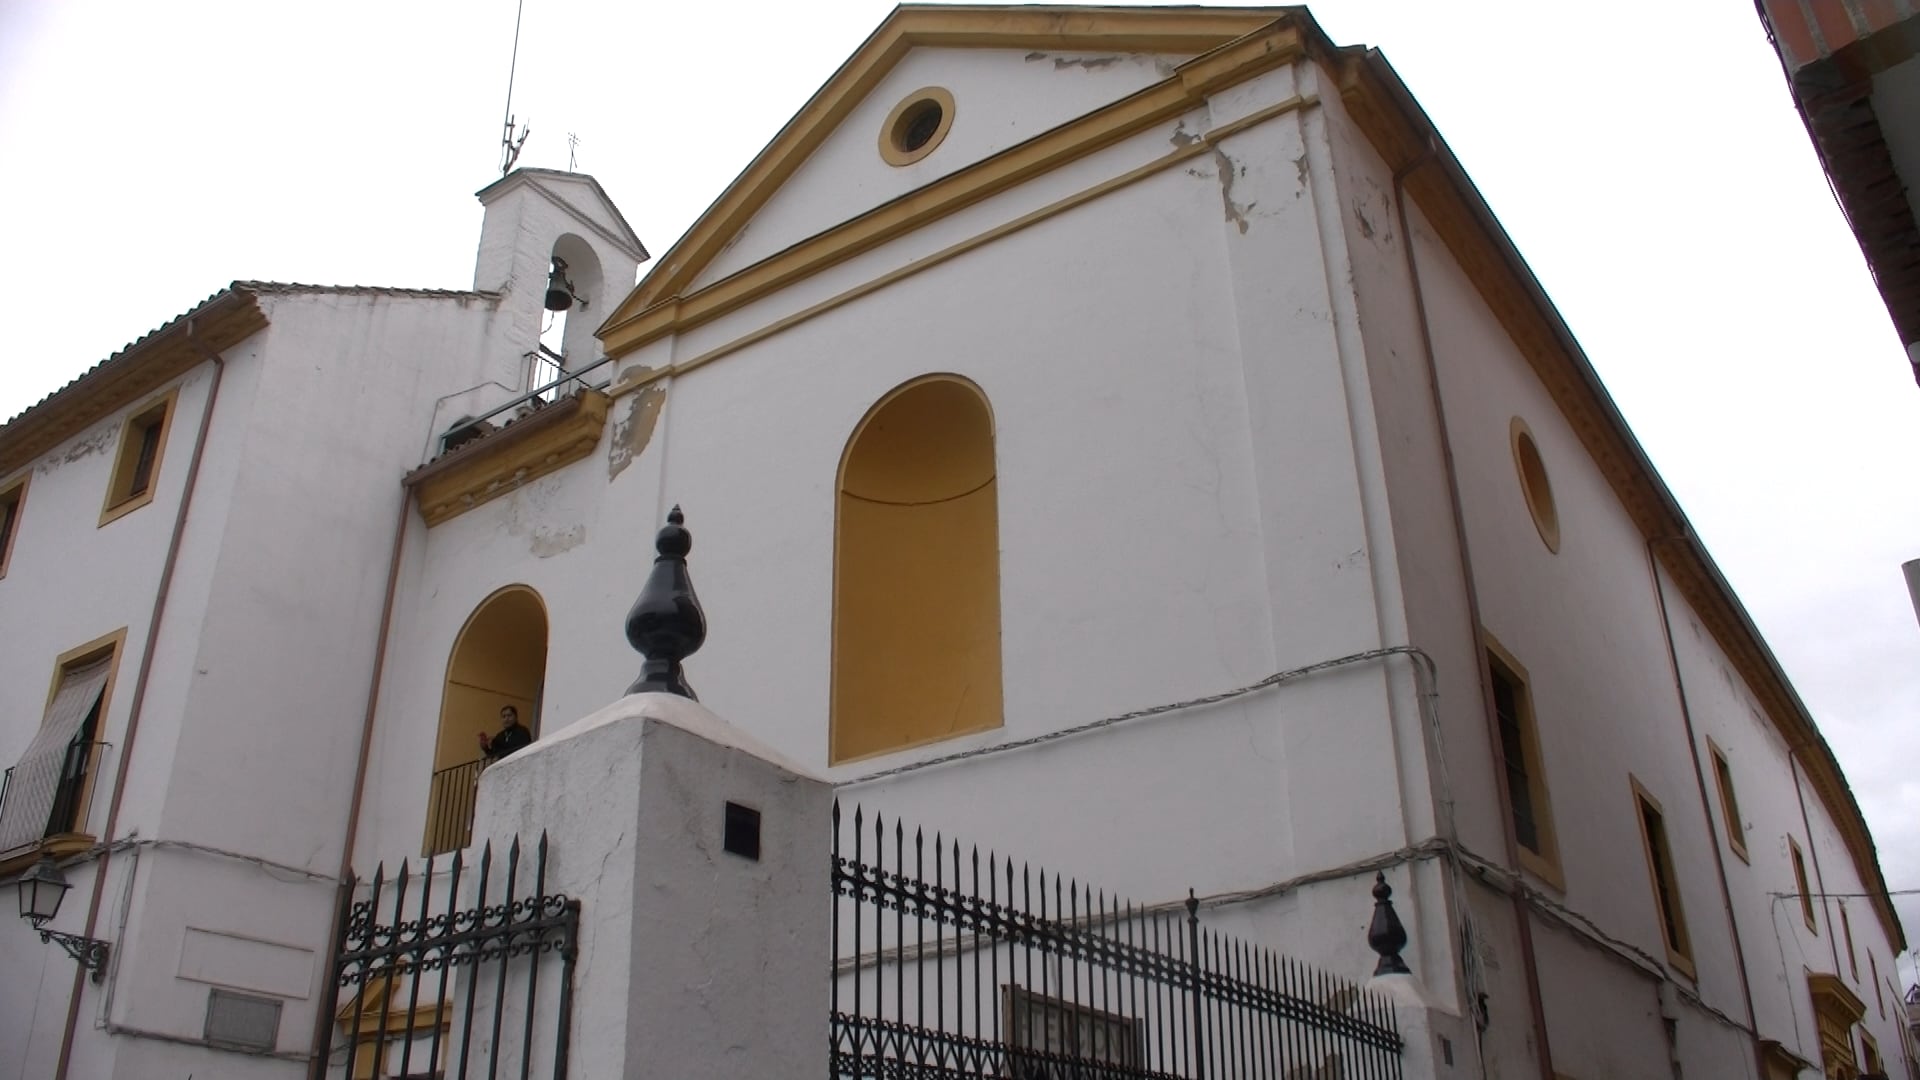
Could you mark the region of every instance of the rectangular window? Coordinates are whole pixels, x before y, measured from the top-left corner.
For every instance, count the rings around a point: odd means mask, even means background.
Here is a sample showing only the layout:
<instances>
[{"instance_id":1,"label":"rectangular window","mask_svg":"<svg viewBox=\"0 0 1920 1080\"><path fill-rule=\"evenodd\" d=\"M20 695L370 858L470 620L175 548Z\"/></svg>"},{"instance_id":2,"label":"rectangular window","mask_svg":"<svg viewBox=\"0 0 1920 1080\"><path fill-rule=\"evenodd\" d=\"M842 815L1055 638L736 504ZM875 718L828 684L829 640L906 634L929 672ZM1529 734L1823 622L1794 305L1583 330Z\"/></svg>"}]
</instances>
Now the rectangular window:
<instances>
[{"instance_id":1,"label":"rectangular window","mask_svg":"<svg viewBox=\"0 0 1920 1080\"><path fill-rule=\"evenodd\" d=\"M1750 862L1744 838L1744 823L1741 817L1730 764L1724 751L1709 737L1708 746L1712 760L1727 840L1730 848L1743 862Z\"/></svg>"},{"instance_id":2,"label":"rectangular window","mask_svg":"<svg viewBox=\"0 0 1920 1080\"><path fill-rule=\"evenodd\" d=\"M175 399L177 392L170 393L131 415L124 424L100 524L103 525L152 501L162 460Z\"/></svg>"},{"instance_id":3,"label":"rectangular window","mask_svg":"<svg viewBox=\"0 0 1920 1080\"><path fill-rule=\"evenodd\" d=\"M0 578L6 575L18 530L28 478L24 476L0 489Z\"/></svg>"},{"instance_id":4,"label":"rectangular window","mask_svg":"<svg viewBox=\"0 0 1920 1080\"><path fill-rule=\"evenodd\" d=\"M1550 812L1534 714L1525 668L1489 638L1487 657L1493 706L1499 741L1500 764L1504 772L1512 825L1524 868L1559 888L1562 884L1556 839Z\"/></svg>"},{"instance_id":5,"label":"rectangular window","mask_svg":"<svg viewBox=\"0 0 1920 1080\"><path fill-rule=\"evenodd\" d=\"M1128 1071L1141 1068L1142 1026L1137 1020L1027 991L1019 986L1004 986L1004 1007L1009 1050L1016 1063L1014 1076L1065 1076L1072 1066L1081 1063L1115 1066ZM1073 1074L1101 1071L1073 1069Z\"/></svg>"},{"instance_id":6,"label":"rectangular window","mask_svg":"<svg viewBox=\"0 0 1920 1080\"><path fill-rule=\"evenodd\" d=\"M1690 943L1662 809L1658 801L1636 780L1632 780L1633 794L1659 920L1669 959L1689 976L1693 975Z\"/></svg>"},{"instance_id":7,"label":"rectangular window","mask_svg":"<svg viewBox=\"0 0 1920 1080\"><path fill-rule=\"evenodd\" d=\"M1883 1021L1886 1017L1884 991L1877 967L1877 958L1869 949L1870 972L1876 993L1876 1002L1879 1015Z\"/></svg>"},{"instance_id":8,"label":"rectangular window","mask_svg":"<svg viewBox=\"0 0 1920 1080\"><path fill-rule=\"evenodd\" d=\"M1809 930L1818 933L1814 903L1809 884L1805 860L1799 845L1792 837L1788 837L1788 841L1795 886L1799 899L1804 921Z\"/></svg>"},{"instance_id":9,"label":"rectangular window","mask_svg":"<svg viewBox=\"0 0 1920 1080\"><path fill-rule=\"evenodd\" d=\"M1860 1033L1861 1045L1863 1056L1864 1073L1885 1075L1885 1068L1877 1047L1877 1043L1869 1033L1863 1029Z\"/></svg>"},{"instance_id":10,"label":"rectangular window","mask_svg":"<svg viewBox=\"0 0 1920 1080\"><path fill-rule=\"evenodd\" d=\"M1850 919L1845 900L1841 899L1839 903L1840 920L1843 933L1842 940L1846 948L1847 960L1852 980L1858 984L1859 978L1857 962L1857 956L1851 931Z\"/></svg>"},{"instance_id":11,"label":"rectangular window","mask_svg":"<svg viewBox=\"0 0 1920 1080\"><path fill-rule=\"evenodd\" d=\"M94 776L98 763L101 724L110 695L120 646L124 638L124 629L62 655L56 662L53 685L40 727L7 777L4 800L0 800L0 857L28 850L57 838L74 837L77 851L92 845L84 836Z\"/></svg>"}]
</instances>

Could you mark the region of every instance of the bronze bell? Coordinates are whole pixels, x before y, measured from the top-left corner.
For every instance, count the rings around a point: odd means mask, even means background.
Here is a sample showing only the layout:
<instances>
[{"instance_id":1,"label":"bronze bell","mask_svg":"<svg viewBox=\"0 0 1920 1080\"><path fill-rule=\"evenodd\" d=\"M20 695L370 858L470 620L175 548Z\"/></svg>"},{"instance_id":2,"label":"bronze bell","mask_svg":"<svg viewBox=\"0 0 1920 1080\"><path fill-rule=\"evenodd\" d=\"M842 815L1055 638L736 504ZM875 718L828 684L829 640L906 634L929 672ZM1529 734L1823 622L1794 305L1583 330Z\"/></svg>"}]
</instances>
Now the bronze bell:
<instances>
[{"instance_id":1,"label":"bronze bell","mask_svg":"<svg viewBox=\"0 0 1920 1080\"><path fill-rule=\"evenodd\" d=\"M556 255L552 260L552 265L546 290L544 306L548 311L561 312L570 310L575 299L572 283L565 276L566 262Z\"/></svg>"}]
</instances>

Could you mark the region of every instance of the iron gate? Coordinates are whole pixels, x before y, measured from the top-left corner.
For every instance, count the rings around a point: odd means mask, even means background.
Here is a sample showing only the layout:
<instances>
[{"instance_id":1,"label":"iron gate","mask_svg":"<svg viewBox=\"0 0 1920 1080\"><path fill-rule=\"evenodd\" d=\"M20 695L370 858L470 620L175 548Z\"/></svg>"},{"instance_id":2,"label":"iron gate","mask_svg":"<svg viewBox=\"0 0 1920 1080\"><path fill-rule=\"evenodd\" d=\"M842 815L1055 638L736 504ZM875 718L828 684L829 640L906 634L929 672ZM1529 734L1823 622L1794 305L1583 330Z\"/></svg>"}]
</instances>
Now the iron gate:
<instances>
[{"instance_id":1,"label":"iron gate","mask_svg":"<svg viewBox=\"0 0 1920 1080\"><path fill-rule=\"evenodd\" d=\"M343 1064L346 1080L477 1077L564 1080L568 1067L573 971L577 953L579 901L546 890L548 842L543 832L526 882L519 839L511 841L501 874L489 843L482 847L476 869L467 867L462 850L443 860L430 855L417 870L410 859L389 879L382 863L361 896L358 881L342 911L341 950L333 965L338 1007L321 1052L330 1065ZM559 954L557 984L542 985L543 956ZM543 989L554 997L551 1009L544 1008ZM549 1061L549 1067L535 1072L536 1057ZM335 1031L346 1040L343 1048L334 1049Z\"/></svg>"}]
</instances>

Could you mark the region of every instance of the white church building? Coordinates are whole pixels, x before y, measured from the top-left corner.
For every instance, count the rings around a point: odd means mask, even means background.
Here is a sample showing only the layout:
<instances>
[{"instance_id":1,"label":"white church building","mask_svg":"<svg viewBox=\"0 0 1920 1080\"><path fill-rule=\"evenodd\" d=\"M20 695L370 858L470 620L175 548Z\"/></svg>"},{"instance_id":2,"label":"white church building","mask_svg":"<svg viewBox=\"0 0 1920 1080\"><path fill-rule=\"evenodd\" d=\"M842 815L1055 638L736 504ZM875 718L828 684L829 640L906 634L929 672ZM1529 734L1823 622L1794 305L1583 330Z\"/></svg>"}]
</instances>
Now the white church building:
<instances>
[{"instance_id":1,"label":"white church building","mask_svg":"<svg viewBox=\"0 0 1920 1080\"><path fill-rule=\"evenodd\" d=\"M315 1051L342 1014L331 980L340 905L376 865L467 846L483 737L508 705L540 737L619 699L641 663L620 634L670 507L684 507L709 638L686 667L701 704L857 802L1157 903L1194 895L1243 936L1352 978L1372 969L1365 929L1376 871L1390 880L1410 941L1404 957L1454 1031L1442 1077L1915 1077L1894 961L1907 946L1858 805L1811 716L1491 210L1380 52L1330 43L1304 9L899 7L670 250L654 259L595 180L525 168L490 185L471 291L233 282L0 428L0 886L54 866L71 887L46 930L107 945L91 969L26 922L0 928L0 1079L328 1076Z\"/></svg>"}]
</instances>

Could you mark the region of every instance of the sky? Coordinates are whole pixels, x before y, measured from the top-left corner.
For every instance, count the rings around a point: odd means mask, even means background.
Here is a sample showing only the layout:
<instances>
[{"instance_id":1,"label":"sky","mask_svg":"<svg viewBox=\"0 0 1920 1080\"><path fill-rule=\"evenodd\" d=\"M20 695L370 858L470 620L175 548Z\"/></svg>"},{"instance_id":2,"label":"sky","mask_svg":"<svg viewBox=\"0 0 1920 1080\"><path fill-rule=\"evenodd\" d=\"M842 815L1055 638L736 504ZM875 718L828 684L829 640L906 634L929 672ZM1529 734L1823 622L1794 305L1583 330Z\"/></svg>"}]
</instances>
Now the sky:
<instances>
[{"instance_id":1,"label":"sky","mask_svg":"<svg viewBox=\"0 0 1920 1080\"><path fill-rule=\"evenodd\" d=\"M1890 887L1920 890L1920 632L1898 568L1920 554L1920 506L1910 477L1920 456L1920 389L1822 173L1751 4L1745 0L1666 0L1655 19L1636 9L1520 0L1321 0L1311 10L1336 43L1379 46L1426 108L1556 302L1632 426L1823 727L1872 826ZM11 416L235 279L469 288L482 210L471 194L497 177L516 0L344 0L302 5L206 0L0 0L0 204L9 207L0 254L0 321L20 320L0 376L0 416ZM597 176L653 253L663 253L892 7L881 0L661 4L638 0L524 0L512 111L532 128L519 164L566 169L575 133L578 169ZM1909 936L1920 944L1920 895L1897 899Z\"/></svg>"}]
</instances>

